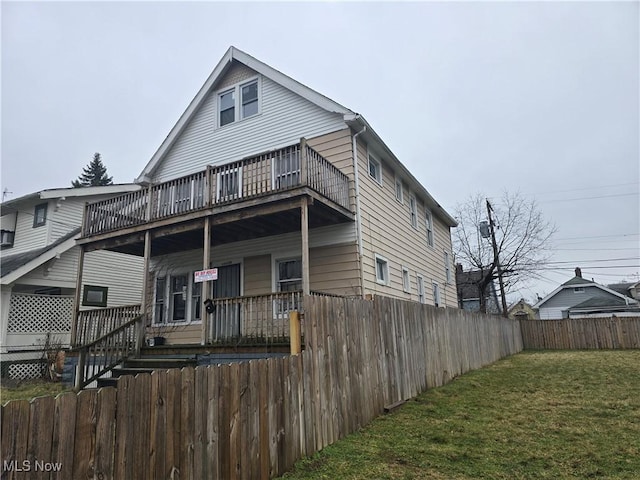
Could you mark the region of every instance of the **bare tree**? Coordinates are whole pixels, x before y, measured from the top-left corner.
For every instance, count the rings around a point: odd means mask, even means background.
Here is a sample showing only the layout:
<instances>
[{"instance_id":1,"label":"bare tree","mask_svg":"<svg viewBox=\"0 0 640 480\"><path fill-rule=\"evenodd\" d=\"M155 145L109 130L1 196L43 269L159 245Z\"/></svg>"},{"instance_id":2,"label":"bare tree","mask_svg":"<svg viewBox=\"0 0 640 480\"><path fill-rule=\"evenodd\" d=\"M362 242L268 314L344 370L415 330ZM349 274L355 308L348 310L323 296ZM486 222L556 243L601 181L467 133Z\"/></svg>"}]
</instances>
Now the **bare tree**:
<instances>
[{"instance_id":1,"label":"bare tree","mask_svg":"<svg viewBox=\"0 0 640 480\"><path fill-rule=\"evenodd\" d=\"M491 206L497 247L494 251L488 228L489 221L486 201L484 195L476 194L457 206L454 214L459 224L453 233L453 246L456 262L480 273L470 277L478 291L481 311L486 312L486 300L491 282L499 276L498 264L503 276L505 291L512 291L519 283L539 277L539 272L549 259L551 245L550 240L556 229L552 223L545 219L534 200L525 199L521 194L505 192L501 199L493 202Z\"/></svg>"}]
</instances>

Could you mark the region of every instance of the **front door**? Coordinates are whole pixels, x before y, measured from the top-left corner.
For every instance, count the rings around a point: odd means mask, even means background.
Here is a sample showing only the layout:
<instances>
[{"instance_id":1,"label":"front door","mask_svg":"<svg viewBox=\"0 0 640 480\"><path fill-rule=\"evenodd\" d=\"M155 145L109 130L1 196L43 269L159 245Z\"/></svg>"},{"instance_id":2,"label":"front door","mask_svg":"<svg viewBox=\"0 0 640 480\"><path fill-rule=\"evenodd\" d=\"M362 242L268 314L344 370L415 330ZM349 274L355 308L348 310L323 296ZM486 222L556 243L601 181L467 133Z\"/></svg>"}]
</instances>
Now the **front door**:
<instances>
[{"instance_id":1,"label":"front door","mask_svg":"<svg viewBox=\"0 0 640 480\"><path fill-rule=\"evenodd\" d=\"M241 336L240 335L240 304L237 298L241 295L240 282L240 264L233 264L220 267L218 267L218 279L213 282L213 298L219 301L215 301L216 307L213 313L212 332L213 339L217 341Z\"/></svg>"}]
</instances>

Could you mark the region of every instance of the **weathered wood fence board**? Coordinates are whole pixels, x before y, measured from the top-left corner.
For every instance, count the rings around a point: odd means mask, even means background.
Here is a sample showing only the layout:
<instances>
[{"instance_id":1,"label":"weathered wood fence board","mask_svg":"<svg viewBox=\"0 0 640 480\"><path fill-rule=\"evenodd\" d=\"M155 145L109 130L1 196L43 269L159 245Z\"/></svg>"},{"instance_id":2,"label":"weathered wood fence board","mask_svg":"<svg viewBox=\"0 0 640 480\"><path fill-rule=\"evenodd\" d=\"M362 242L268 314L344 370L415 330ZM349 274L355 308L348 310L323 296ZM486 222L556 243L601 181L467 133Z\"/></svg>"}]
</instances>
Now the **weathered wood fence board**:
<instances>
[{"instance_id":1,"label":"weathered wood fence board","mask_svg":"<svg viewBox=\"0 0 640 480\"><path fill-rule=\"evenodd\" d=\"M519 322L378 297L374 301L312 296L305 298L303 330L306 348L301 355L231 364L162 371L121 378L117 389L107 388L26 401L14 401L2 406L2 457L4 470L2 478L129 479L269 479L284 473L303 455L309 455L355 431L383 412L385 406L412 397L428 388L439 386L454 377L523 349ZM36 461L60 464L61 472L17 472L26 459L33 468ZM609 335L611 343L625 334L619 333Z\"/></svg>"},{"instance_id":2,"label":"weathered wood fence board","mask_svg":"<svg viewBox=\"0 0 640 480\"><path fill-rule=\"evenodd\" d=\"M521 320L520 325L524 349L635 349L640 348L640 317L614 317L612 318L579 318L556 320Z\"/></svg>"}]
</instances>

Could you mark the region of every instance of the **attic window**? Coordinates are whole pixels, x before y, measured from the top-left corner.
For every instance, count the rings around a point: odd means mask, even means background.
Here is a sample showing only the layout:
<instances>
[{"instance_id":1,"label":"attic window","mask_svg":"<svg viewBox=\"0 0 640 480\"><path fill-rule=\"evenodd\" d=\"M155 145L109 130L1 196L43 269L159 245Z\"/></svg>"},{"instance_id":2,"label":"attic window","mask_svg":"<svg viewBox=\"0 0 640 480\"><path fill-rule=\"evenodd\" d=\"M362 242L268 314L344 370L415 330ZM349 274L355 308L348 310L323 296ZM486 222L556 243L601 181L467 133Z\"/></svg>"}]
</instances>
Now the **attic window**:
<instances>
[{"instance_id":1,"label":"attic window","mask_svg":"<svg viewBox=\"0 0 640 480\"><path fill-rule=\"evenodd\" d=\"M259 81L256 79L244 84L239 84L225 91L221 92L218 96L218 126L221 127L255 115L259 113Z\"/></svg>"},{"instance_id":2,"label":"attic window","mask_svg":"<svg viewBox=\"0 0 640 480\"><path fill-rule=\"evenodd\" d=\"M576 287L573 289L574 293L584 293L584 287Z\"/></svg>"}]
</instances>

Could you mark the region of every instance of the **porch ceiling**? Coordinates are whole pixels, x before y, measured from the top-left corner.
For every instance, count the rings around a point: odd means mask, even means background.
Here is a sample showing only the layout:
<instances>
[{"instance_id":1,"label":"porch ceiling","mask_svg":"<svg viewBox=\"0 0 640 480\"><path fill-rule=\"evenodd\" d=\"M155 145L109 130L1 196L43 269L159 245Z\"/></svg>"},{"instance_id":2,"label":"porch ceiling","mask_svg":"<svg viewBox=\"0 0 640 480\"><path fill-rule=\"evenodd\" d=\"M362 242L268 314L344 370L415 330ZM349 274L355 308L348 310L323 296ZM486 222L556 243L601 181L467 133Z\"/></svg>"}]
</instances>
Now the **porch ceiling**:
<instances>
[{"instance_id":1,"label":"porch ceiling","mask_svg":"<svg viewBox=\"0 0 640 480\"><path fill-rule=\"evenodd\" d=\"M301 213L298 199L298 203L290 202L290 209L285 204L281 210L259 215L260 207L256 207L254 212L247 210L233 216L212 215L211 245L215 246L240 241L300 231L301 227ZM204 248L204 219L201 218L151 229L151 257L188 250ZM137 232L108 240L104 240L95 245L87 244L87 249L92 250L97 248L140 256L144 256L144 234ZM309 229L348 222L353 220L336 212L334 208L318 201L309 204Z\"/></svg>"}]
</instances>

